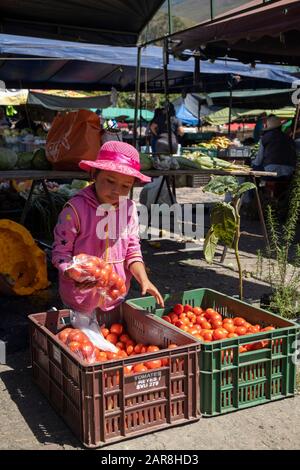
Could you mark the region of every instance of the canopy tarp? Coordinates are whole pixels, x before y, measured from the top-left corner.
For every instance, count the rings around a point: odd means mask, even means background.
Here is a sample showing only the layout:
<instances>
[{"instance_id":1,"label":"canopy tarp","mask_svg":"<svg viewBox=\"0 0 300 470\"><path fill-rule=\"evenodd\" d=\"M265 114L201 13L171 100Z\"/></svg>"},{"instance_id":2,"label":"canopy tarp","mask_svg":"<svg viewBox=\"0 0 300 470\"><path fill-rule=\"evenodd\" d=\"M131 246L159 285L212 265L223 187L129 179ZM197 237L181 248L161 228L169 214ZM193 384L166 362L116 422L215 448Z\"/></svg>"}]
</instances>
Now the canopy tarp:
<instances>
[{"instance_id":1,"label":"canopy tarp","mask_svg":"<svg viewBox=\"0 0 300 470\"><path fill-rule=\"evenodd\" d=\"M90 0L10 0L1 2L0 9L0 28L3 33L69 40L80 42L91 42L95 44L110 44L135 45L141 32L152 17L162 4L164 0L104 0L98 1Z\"/></svg>"},{"instance_id":2,"label":"canopy tarp","mask_svg":"<svg viewBox=\"0 0 300 470\"><path fill-rule=\"evenodd\" d=\"M294 117L295 115L295 107L283 107L285 108L277 109L261 109L247 110L246 112L238 113L238 118L248 118L260 116L261 114L265 113L268 115L274 115L283 119L289 119Z\"/></svg>"},{"instance_id":3,"label":"canopy tarp","mask_svg":"<svg viewBox=\"0 0 300 470\"><path fill-rule=\"evenodd\" d=\"M1 78L6 84L6 88L65 89L90 90L110 90L112 86L121 91L134 91L136 76L137 47L115 47L104 45L84 44L61 41L0 34L0 56ZM243 77L240 86L244 88L259 87L268 88L280 83L290 87L295 78L291 73L291 69L258 65L254 68L235 61L217 61L213 63L202 60L200 65L202 89L206 91L226 89L229 74L239 75ZM163 55L161 47L149 46L142 50L141 67L141 73L142 91L162 92L164 88L163 75ZM187 61L176 60L171 55L168 67L169 71L169 86L172 91L187 89L193 85L194 60L191 56ZM299 69L292 69L293 73Z\"/></svg>"},{"instance_id":4,"label":"canopy tarp","mask_svg":"<svg viewBox=\"0 0 300 470\"><path fill-rule=\"evenodd\" d=\"M134 120L134 116L135 110L132 108L130 108L106 107L108 108L103 109L102 113L101 114L103 118L107 119L111 119L124 118L124 120L128 121L132 121ZM142 120L149 121L153 118L154 114L153 111L145 110L147 109L141 109L143 110L138 110L138 119L140 119L140 114L142 119Z\"/></svg>"},{"instance_id":5,"label":"canopy tarp","mask_svg":"<svg viewBox=\"0 0 300 470\"><path fill-rule=\"evenodd\" d=\"M291 93L295 90L291 89L274 89L272 90L266 89L260 90L233 90L232 95L232 106L236 108L250 108L255 109L260 108L265 109L273 108L274 106L281 107L287 106L291 104ZM214 105L221 107L225 107L228 106L230 98L230 92L226 90L207 94L195 94L192 96L199 96L200 99L207 100L207 97L211 99Z\"/></svg>"},{"instance_id":6,"label":"canopy tarp","mask_svg":"<svg viewBox=\"0 0 300 470\"><path fill-rule=\"evenodd\" d=\"M287 107L280 109L260 109L248 110L236 108L232 108L231 117L231 122L257 117L264 113L268 115L274 115L283 119L289 119L294 117L295 113L295 107ZM211 125L221 125L229 123L229 108L224 108L220 110L205 117L205 122Z\"/></svg>"},{"instance_id":7,"label":"canopy tarp","mask_svg":"<svg viewBox=\"0 0 300 470\"><path fill-rule=\"evenodd\" d=\"M228 107L220 110L205 117L205 121L206 123L214 126L223 125L229 122L230 109ZM238 118L240 114L244 113L247 110L232 108L231 113L231 121L233 121Z\"/></svg>"},{"instance_id":8,"label":"canopy tarp","mask_svg":"<svg viewBox=\"0 0 300 470\"><path fill-rule=\"evenodd\" d=\"M22 105L26 104L43 106L43 107L54 110L77 109L103 108L111 106L111 95L106 95L87 97L77 93L77 96L61 96L53 94L39 92L26 90L21 90L17 92L3 91L5 92L0 92L0 105Z\"/></svg>"},{"instance_id":9,"label":"canopy tarp","mask_svg":"<svg viewBox=\"0 0 300 470\"><path fill-rule=\"evenodd\" d=\"M229 55L243 62L261 61L266 62L294 64L299 66L300 60L300 50L298 46L300 41L300 2L296 0L281 0L274 2L266 2L261 6L250 12L238 14L229 19L223 19L204 23L173 36L174 51L178 52L188 49L194 50L200 48L203 56L211 58L222 57Z\"/></svg>"}]
</instances>

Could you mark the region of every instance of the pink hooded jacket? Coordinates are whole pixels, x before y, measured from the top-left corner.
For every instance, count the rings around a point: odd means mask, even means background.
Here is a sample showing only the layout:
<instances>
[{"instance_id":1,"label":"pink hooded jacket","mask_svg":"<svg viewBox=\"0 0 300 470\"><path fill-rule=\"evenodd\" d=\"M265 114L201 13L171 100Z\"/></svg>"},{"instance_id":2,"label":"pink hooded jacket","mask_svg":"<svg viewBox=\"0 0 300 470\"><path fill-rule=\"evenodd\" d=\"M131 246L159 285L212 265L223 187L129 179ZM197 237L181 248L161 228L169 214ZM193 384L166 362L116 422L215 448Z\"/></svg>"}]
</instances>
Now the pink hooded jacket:
<instances>
[{"instance_id":1,"label":"pink hooded jacket","mask_svg":"<svg viewBox=\"0 0 300 470\"><path fill-rule=\"evenodd\" d=\"M125 279L127 291L130 285L131 274L128 268L135 261L143 261L140 247L138 217L135 203L128 199L123 200L118 207L105 211L101 207L97 198L94 184L80 191L68 202L60 214L54 232L54 241L52 255L52 262L59 271L59 293L65 305L79 312L90 313L98 306L103 310L110 310L120 303L120 299L108 306L104 304L98 292L94 288L82 291L75 287L74 282L64 277L63 273L67 264L71 261L73 256L83 253L100 257L112 264L117 274Z\"/></svg>"}]
</instances>

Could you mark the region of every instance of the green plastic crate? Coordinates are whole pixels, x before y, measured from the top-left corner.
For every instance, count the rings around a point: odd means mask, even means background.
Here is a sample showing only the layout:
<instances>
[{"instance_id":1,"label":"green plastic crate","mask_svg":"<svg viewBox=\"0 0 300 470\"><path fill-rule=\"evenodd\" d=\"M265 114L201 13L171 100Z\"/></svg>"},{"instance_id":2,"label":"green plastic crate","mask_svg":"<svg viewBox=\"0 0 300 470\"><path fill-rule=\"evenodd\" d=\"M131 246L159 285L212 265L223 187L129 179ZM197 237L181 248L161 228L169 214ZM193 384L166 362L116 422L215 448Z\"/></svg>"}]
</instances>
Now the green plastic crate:
<instances>
[{"instance_id":1,"label":"green plastic crate","mask_svg":"<svg viewBox=\"0 0 300 470\"><path fill-rule=\"evenodd\" d=\"M204 309L212 307L225 317L243 316L249 322L263 326L273 325L277 329L267 332L211 342L203 342L199 354L200 382L200 408L202 415L208 417L242 409L284 398L293 396L295 392L296 376L296 337L299 330L298 325L281 317L210 289L198 289L164 296L166 308L157 310L155 300L152 296L128 300L127 303L136 308L145 310L159 317L168 314L176 303L188 304L194 306L199 306ZM240 353L239 349L241 345L255 343L262 340L268 341L268 346L263 349Z\"/></svg>"}]
</instances>

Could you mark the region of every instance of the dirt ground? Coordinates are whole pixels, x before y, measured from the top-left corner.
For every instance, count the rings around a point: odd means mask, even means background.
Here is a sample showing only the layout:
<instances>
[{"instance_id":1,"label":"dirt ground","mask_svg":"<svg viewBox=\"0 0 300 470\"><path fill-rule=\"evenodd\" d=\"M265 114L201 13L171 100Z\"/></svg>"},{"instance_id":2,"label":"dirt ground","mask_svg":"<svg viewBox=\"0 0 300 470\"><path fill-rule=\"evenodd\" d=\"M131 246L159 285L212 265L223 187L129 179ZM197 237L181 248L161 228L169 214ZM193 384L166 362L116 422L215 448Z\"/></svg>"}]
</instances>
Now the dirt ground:
<instances>
[{"instance_id":1,"label":"dirt ground","mask_svg":"<svg viewBox=\"0 0 300 470\"><path fill-rule=\"evenodd\" d=\"M1 319L0 328L0 339L7 341L8 356L6 365L0 365L0 449L82 449L81 445L54 411L32 382L28 349L27 314L44 311L52 306L61 307L57 293L56 272L50 269L49 276L52 283L50 288L33 296L23 299L0 298ZM291 398L213 418L203 418L197 423L144 436L106 447L107 450L112 449L126 450L135 449L165 449L169 450L208 449L300 449L300 395ZM215 263L209 267L203 259L201 245L187 246L183 243L163 239L158 245L144 241L142 245L145 260L151 279L163 293L203 287L208 287L232 295L238 294L238 277L233 253L229 251L224 263L220 265L221 247L218 251ZM257 249L262 249L264 245L263 239L259 237L261 231L258 221L243 221L243 229L249 234L242 236L240 245L243 268L245 272L244 286L246 298L258 303L261 296L270 291L269 285L255 278ZM185 188L178 191L179 202L197 202L194 188ZM133 281L129 297L140 297L138 285ZM209 222L207 212L205 222L206 228ZM207 202L204 195L200 202Z\"/></svg>"}]
</instances>

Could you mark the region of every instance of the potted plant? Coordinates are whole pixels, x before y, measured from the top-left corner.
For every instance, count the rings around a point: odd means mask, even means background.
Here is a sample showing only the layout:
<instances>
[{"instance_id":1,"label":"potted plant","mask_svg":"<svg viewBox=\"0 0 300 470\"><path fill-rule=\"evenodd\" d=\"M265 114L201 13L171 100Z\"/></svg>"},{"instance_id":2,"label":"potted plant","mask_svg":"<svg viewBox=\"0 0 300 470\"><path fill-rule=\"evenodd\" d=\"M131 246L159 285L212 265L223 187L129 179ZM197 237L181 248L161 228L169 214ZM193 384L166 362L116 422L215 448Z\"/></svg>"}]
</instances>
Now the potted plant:
<instances>
[{"instance_id":1,"label":"potted plant","mask_svg":"<svg viewBox=\"0 0 300 470\"><path fill-rule=\"evenodd\" d=\"M261 300L262 306L266 306L275 313L290 319L297 319L300 315L300 243L295 244L296 231L300 213L300 168L298 168L295 175L292 185L291 194L285 224L280 224L274 210L269 205L267 208L267 221L270 243L264 258L261 252L258 252L257 269L258 277L266 281L270 284L272 291L270 295ZM265 271L265 264L268 266ZM266 275L262 274L266 271Z\"/></svg>"},{"instance_id":2,"label":"potted plant","mask_svg":"<svg viewBox=\"0 0 300 470\"><path fill-rule=\"evenodd\" d=\"M214 205L210 216L211 222L211 226L206 236L204 244L204 255L207 262L212 264L218 242L222 243L226 246L234 249L236 259L238 268L239 278L239 298L243 299L243 275L239 252L240 226L240 206L241 196L246 192L255 188L255 184L248 182L239 183L238 179L232 176L214 176L210 181L203 189L204 191L211 192L217 195L224 195L228 192L232 200L229 202L219 202Z\"/></svg>"}]
</instances>

